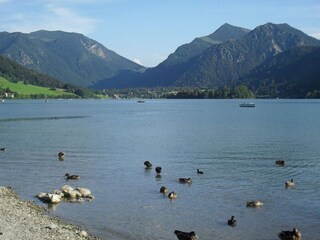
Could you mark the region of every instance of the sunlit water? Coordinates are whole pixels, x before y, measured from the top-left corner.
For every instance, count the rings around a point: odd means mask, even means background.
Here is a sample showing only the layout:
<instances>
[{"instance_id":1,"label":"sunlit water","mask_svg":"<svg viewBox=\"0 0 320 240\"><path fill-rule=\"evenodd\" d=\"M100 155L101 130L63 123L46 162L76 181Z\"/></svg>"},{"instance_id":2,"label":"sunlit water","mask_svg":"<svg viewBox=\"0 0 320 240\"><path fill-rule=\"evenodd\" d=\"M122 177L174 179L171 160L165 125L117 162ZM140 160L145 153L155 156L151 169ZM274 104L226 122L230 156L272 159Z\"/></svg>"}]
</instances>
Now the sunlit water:
<instances>
[{"instance_id":1,"label":"sunlit water","mask_svg":"<svg viewBox=\"0 0 320 240\"><path fill-rule=\"evenodd\" d=\"M48 192L66 184L89 188L95 197L93 201L80 204L62 203L51 209L51 213L75 223L86 226L87 230L104 239L122 240L127 239L176 239L173 230L195 231L200 239L227 239L268 240L277 239L277 232L297 227L302 233L304 239L320 239L320 100L256 100L256 108L239 108L240 100L147 100L144 104L131 100L61 100L35 100L0 102L0 147L6 147L8 151L0 152L0 185L12 186L19 192L22 198L43 204L33 197L40 192ZM178 193L178 198L172 201L158 191L163 184ZM258 209L246 208L246 201L258 199L264 202L264 206ZM63 175L67 172L80 175L81 179L77 181L66 181ZM297 182L295 187L286 190L284 182L292 178ZM238 223L234 229L225 223L234 214ZM191 177L193 181L191 185L177 182L179 177ZM147 172L142 163L147 160L153 163L153 169ZM154 166L162 166L161 178L155 178ZM287 160L284 168L274 164L277 158ZM59 161L57 155L61 151L65 151L65 161ZM196 168L203 170L204 175L197 175Z\"/></svg>"}]
</instances>

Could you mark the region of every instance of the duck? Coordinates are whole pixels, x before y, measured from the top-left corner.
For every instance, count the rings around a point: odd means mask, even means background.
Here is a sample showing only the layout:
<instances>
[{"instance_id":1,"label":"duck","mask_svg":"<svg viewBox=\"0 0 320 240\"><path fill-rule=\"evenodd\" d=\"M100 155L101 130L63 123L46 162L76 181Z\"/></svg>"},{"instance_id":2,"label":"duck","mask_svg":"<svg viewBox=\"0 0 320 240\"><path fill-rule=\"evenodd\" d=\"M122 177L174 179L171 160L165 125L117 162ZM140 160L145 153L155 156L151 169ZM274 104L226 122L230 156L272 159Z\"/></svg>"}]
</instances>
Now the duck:
<instances>
[{"instance_id":1,"label":"duck","mask_svg":"<svg viewBox=\"0 0 320 240\"><path fill-rule=\"evenodd\" d=\"M247 207L258 207L263 206L263 202L256 200L252 201L248 201L247 203Z\"/></svg>"},{"instance_id":2,"label":"duck","mask_svg":"<svg viewBox=\"0 0 320 240\"><path fill-rule=\"evenodd\" d=\"M182 183L192 183L192 179L190 178L179 178L179 182Z\"/></svg>"},{"instance_id":3,"label":"duck","mask_svg":"<svg viewBox=\"0 0 320 240\"><path fill-rule=\"evenodd\" d=\"M280 238L278 239L285 240L301 240L301 233L295 228L291 231L282 231L276 235Z\"/></svg>"},{"instance_id":4,"label":"duck","mask_svg":"<svg viewBox=\"0 0 320 240\"><path fill-rule=\"evenodd\" d=\"M238 221L236 221L234 216L231 216L231 219L228 220L228 225L234 227L236 226L236 222Z\"/></svg>"},{"instance_id":5,"label":"duck","mask_svg":"<svg viewBox=\"0 0 320 240\"><path fill-rule=\"evenodd\" d=\"M281 166L285 165L285 160L276 160L275 163L279 165L283 165Z\"/></svg>"},{"instance_id":6,"label":"duck","mask_svg":"<svg viewBox=\"0 0 320 240\"><path fill-rule=\"evenodd\" d=\"M155 168L155 170L158 176L159 174L160 176L160 174L162 170L162 168L158 166Z\"/></svg>"},{"instance_id":7,"label":"duck","mask_svg":"<svg viewBox=\"0 0 320 240\"><path fill-rule=\"evenodd\" d=\"M178 196L177 195L175 191L173 191L169 193L168 196L169 199L174 199Z\"/></svg>"},{"instance_id":8,"label":"duck","mask_svg":"<svg viewBox=\"0 0 320 240\"><path fill-rule=\"evenodd\" d=\"M76 180L80 179L80 176L78 175L70 175L68 172L67 174L66 172L65 177L70 180L71 179L72 180Z\"/></svg>"},{"instance_id":9,"label":"duck","mask_svg":"<svg viewBox=\"0 0 320 240\"><path fill-rule=\"evenodd\" d=\"M174 233L177 237L180 240L197 240L198 238L198 237L195 233L194 231L189 232L185 232L177 230L175 230Z\"/></svg>"},{"instance_id":10,"label":"duck","mask_svg":"<svg viewBox=\"0 0 320 240\"><path fill-rule=\"evenodd\" d=\"M150 161L145 161L144 164L145 165L147 169L152 168L152 165Z\"/></svg>"},{"instance_id":11,"label":"duck","mask_svg":"<svg viewBox=\"0 0 320 240\"><path fill-rule=\"evenodd\" d=\"M65 156L64 152L60 152L59 151L58 156L60 160L64 160L64 154Z\"/></svg>"},{"instance_id":12,"label":"duck","mask_svg":"<svg viewBox=\"0 0 320 240\"><path fill-rule=\"evenodd\" d=\"M0 148L0 151L6 151L6 149L7 148L4 147Z\"/></svg>"},{"instance_id":13,"label":"duck","mask_svg":"<svg viewBox=\"0 0 320 240\"><path fill-rule=\"evenodd\" d=\"M198 174L203 174L203 171L200 171L198 168L197 171Z\"/></svg>"},{"instance_id":14,"label":"duck","mask_svg":"<svg viewBox=\"0 0 320 240\"><path fill-rule=\"evenodd\" d=\"M293 179L289 180L291 181L286 181L285 184L286 187L290 187L295 186L295 183Z\"/></svg>"},{"instance_id":15,"label":"duck","mask_svg":"<svg viewBox=\"0 0 320 240\"><path fill-rule=\"evenodd\" d=\"M160 192L163 193L167 193L168 191L168 189L164 186L163 185L160 189Z\"/></svg>"}]
</instances>

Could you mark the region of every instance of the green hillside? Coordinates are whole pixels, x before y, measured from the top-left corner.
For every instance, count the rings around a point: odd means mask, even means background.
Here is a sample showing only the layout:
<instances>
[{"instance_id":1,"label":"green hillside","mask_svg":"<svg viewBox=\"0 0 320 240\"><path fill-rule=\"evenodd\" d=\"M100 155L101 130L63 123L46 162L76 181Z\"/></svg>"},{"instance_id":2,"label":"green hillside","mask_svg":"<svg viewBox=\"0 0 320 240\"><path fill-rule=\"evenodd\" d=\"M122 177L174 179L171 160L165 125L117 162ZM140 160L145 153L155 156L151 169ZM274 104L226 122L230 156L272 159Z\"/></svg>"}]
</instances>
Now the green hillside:
<instances>
[{"instance_id":1,"label":"green hillside","mask_svg":"<svg viewBox=\"0 0 320 240\"><path fill-rule=\"evenodd\" d=\"M21 81L17 82L18 83L10 82L1 76L0 78L0 97L5 97L5 93L14 93L15 98L68 98L79 97L73 93L67 92L64 89L60 89L41 87L29 84L26 84Z\"/></svg>"},{"instance_id":2,"label":"green hillside","mask_svg":"<svg viewBox=\"0 0 320 240\"><path fill-rule=\"evenodd\" d=\"M27 68L5 57L0 56L0 75L1 79L0 84L0 97L3 98L5 94L5 92L14 93L15 97L22 98L89 98L102 98L90 89L78 87L71 84L65 83L45 74L43 74Z\"/></svg>"}]
</instances>

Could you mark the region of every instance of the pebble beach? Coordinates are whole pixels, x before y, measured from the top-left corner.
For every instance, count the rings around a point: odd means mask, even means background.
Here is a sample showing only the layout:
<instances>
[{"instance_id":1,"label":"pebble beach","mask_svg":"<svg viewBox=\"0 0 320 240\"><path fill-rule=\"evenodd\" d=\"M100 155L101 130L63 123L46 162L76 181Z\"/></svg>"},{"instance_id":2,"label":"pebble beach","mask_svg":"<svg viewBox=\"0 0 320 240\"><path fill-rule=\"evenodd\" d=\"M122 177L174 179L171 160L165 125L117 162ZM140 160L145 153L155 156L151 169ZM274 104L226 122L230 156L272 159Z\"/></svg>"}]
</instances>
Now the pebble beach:
<instances>
[{"instance_id":1,"label":"pebble beach","mask_svg":"<svg viewBox=\"0 0 320 240\"><path fill-rule=\"evenodd\" d=\"M11 240L33 240L37 239L74 240L84 239L91 240L99 240L99 238L92 236L82 227L65 222L58 218L49 216L45 208L37 205L31 201L26 201L20 198L18 193L10 187L0 187L0 239Z\"/></svg>"}]
</instances>

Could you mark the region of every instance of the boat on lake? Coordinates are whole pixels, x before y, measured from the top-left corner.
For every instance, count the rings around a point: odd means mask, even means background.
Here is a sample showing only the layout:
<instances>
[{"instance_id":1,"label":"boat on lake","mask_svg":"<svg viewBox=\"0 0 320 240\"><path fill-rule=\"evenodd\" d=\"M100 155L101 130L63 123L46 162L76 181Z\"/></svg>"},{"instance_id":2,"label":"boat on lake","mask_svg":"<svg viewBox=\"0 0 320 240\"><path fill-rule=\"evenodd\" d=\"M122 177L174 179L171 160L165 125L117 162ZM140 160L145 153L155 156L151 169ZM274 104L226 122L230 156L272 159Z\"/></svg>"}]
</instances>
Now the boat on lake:
<instances>
[{"instance_id":1,"label":"boat on lake","mask_svg":"<svg viewBox=\"0 0 320 240\"><path fill-rule=\"evenodd\" d=\"M240 103L239 106L242 107L255 107L255 103L253 102L243 102L245 103Z\"/></svg>"}]
</instances>

